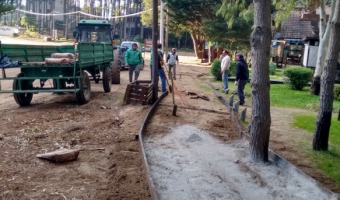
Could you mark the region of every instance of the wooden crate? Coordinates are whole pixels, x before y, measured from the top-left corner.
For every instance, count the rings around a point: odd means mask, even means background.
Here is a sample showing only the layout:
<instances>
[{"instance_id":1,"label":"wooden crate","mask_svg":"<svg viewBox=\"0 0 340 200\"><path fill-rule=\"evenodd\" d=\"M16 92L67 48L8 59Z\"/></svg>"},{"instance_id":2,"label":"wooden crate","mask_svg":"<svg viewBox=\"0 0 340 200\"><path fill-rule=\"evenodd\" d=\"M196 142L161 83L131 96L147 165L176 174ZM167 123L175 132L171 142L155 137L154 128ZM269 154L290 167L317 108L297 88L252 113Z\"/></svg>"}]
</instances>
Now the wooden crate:
<instances>
[{"instance_id":1,"label":"wooden crate","mask_svg":"<svg viewBox=\"0 0 340 200\"><path fill-rule=\"evenodd\" d=\"M128 103L135 104L140 104L145 105L150 103L152 99L153 89L153 84L148 80L137 80L127 85L127 86L124 98L124 104L130 104Z\"/></svg>"}]
</instances>

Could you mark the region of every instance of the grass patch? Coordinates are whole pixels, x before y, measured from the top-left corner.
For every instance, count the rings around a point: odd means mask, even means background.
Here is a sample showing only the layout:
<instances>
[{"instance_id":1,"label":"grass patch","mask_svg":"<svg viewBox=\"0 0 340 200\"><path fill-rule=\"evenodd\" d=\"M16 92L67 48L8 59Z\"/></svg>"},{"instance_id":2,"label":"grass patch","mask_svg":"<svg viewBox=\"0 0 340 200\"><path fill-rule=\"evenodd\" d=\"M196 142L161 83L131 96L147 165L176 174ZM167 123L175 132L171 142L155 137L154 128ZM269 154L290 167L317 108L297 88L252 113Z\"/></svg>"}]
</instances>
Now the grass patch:
<instances>
[{"instance_id":1,"label":"grass patch","mask_svg":"<svg viewBox=\"0 0 340 200\"><path fill-rule=\"evenodd\" d=\"M276 71L275 75L270 75L270 79L279 80L283 80L284 79L283 74L283 69L276 69Z\"/></svg>"},{"instance_id":2,"label":"grass patch","mask_svg":"<svg viewBox=\"0 0 340 200\"><path fill-rule=\"evenodd\" d=\"M309 93L309 87L305 87L302 91L298 91L289 89L286 85L282 84L271 84L270 94L271 106L301 108L309 110L317 111L319 107L319 96L313 95ZM246 98L246 101L251 102L251 92L250 83L247 83L244 90ZM233 81L229 81L228 85L229 89L229 95L232 94L237 94L237 87L235 86ZM337 112L340 107L340 101L334 101L333 104L334 111ZM212 83L220 87L220 92L222 92L222 81L213 81Z\"/></svg>"},{"instance_id":3,"label":"grass patch","mask_svg":"<svg viewBox=\"0 0 340 200\"><path fill-rule=\"evenodd\" d=\"M236 99L237 101L237 86L235 86L234 81L230 81L228 82L229 94L226 95L229 96L232 94L235 94L234 100ZM244 90L245 97L248 98L245 100L249 102L251 101L250 97L251 99L251 92L250 83L247 83ZM221 92L223 91L222 86L223 82L221 81L213 81L212 83L217 86L219 86L219 91Z\"/></svg>"},{"instance_id":4,"label":"grass patch","mask_svg":"<svg viewBox=\"0 0 340 200\"><path fill-rule=\"evenodd\" d=\"M312 110L317 110L319 105L319 96L309 94L309 88L305 87L302 91L298 91L289 89L287 86L283 85L271 85L270 95L271 101L271 105L274 106L285 107L289 107L302 108ZM339 109L340 107L340 101L334 101L333 104L334 109Z\"/></svg>"},{"instance_id":5,"label":"grass patch","mask_svg":"<svg viewBox=\"0 0 340 200\"><path fill-rule=\"evenodd\" d=\"M340 122L336 120L336 116L333 116L332 121L329 138L329 151L325 152L321 152L311 151L308 152L311 156L318 167L335 180L337 184L340 184L340 131L339 133L340 127ZM316 117L316 115L302 115L300 116L295 116L293 126L299 128L303 129L310 133L314 132ZM312 147L304 147L307 149Z\"/></svg>"},{"instance_id":6,"label":"grass patch","mask_svg":"<svg viewBox=\"0 0 340 200\"><path fill-rule=\"evenodd\" d=\"M275 71L275 75L270 75L270 79L273 80L282 80L284 79L283 72L285 70L281 69L276 69ZM253 69L249 68L249 73L251 79L252 76L252 70Z\"/></svg>"}]
</instances>

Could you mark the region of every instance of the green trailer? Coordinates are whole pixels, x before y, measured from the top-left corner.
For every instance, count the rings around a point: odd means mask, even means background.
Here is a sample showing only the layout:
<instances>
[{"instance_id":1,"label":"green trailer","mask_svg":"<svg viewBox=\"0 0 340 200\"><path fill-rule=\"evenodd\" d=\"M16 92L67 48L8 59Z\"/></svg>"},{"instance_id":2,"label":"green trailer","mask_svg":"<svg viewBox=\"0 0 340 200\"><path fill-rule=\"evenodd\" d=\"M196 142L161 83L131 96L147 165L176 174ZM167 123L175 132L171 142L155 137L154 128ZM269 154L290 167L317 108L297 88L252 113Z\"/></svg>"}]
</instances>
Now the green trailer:
<instances>
[{"instance_id":1,"label":"green trailer","mask_svg":"<svg viewBox=\"0 0 340 200\"><path fill-rule=\"evenodd\" d=\"M74 34L76 40L74 45L59 46L31 45L17 45L1 44L1 51L2 55L6 54L12 61L18 61L22 64L15 67L20 68L20 73L14 77L7 76L6 70L9 68L2 68L2 76L0 79L0 86L2 81L13 80L12 90L0 90L0 93L12 93L17 104L21 106L26 106L30 104L34 94L45 92L56 93L73 93L78 104L85 104L90 101L91 93L91 87L90 80L97 83L102 82L104 92L110 92L111 88L111 84L120 84L120 70L118 65L113 65L114 55L113 53L114 49L112 42L112 36L111 25L105 21L99 20L81 20ZM74 57L71 63L63 63L47 64L46 59L50 57L54 53L72 53ZM53 84L44 84L48 81Z\"/></svg>"}]
</instances>

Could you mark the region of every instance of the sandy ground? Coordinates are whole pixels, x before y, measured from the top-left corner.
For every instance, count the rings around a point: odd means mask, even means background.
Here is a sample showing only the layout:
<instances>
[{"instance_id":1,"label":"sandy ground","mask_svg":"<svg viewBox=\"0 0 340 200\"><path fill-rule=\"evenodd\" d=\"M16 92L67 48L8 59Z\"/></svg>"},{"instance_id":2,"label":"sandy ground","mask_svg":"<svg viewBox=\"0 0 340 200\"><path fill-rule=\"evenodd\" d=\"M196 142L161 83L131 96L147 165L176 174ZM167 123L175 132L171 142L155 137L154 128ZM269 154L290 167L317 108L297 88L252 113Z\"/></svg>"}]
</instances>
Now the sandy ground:
<instances>
[{"instance_id":1,"label":"sandy ground","mask_svg":"<svg viewBox=\"0 0 340 200\"><path fill-rule=\"evenodd\" d=\"M248 153L248 143L243 140L224 143L213 137L207 132L201 130L191 125L179 125L168 131L166 135L163 134L155 135L146 139L145 144L151 171L157 190L160 199L167 199L171 200L180 199L250 199L307 199L330 199L316 186L298 174L288 171L283 171L274 164L256 164L249 162Z\"/></svg>"},{"instance_id":2,"label":"sandy ground","mask_svg":"<svg viewBox=\"0 0 340 200\"><path fill-rule=\"evenodd\" d=\"M93 93L90 101L87 105L80 106L75 103L72 95L62 95L42 94L34 95L32 105L26 108L20 108L15 102L11 94L0 94L0 105L0 199L149 199L150 197L144 169L142 163L138 141L134 138L150 106L144 106L122 105L124 92L127 84L128 75L127 71L121 71L121 85L113 85L110 93L103 93L102 85L91 83ZM172 117L172 100L170 94L160 106L158 117L152 119L151 126L147 128L149 136L168 133L173 128L185 124L189 124L201 130L208 132L225 143L229 143L239 138L229 120L228 114L205 82L204 75L209 74L209 68L205 65L200 65L191 53L180 53L181 66L177 69L178 75L175 85L177 90L175 97L176 103L179 107L177 117ZM78 148L82 149L77 161L61 164L56 164L37 159L36 154L55 150L62 148ZM275 148L279 150L285 145L286 149L291 142L291 137L277 137ZM202 99L192 99L186 94L186 90L210 97L210 102ZM151 79L148 64L149 53L146 53L146 67L141 73L140 79ZM300 153L285 151L288 157ZM11 83L5 83L2 87L11 87ZM120 119L118 123L113 120L118 117ZM102 105L110 109L101 109ZM315 169L311 167L310 174ZM18 71L12 70L13 75Z\"/></svg>"},{"instance_id":3,"label":"sandy ground","mask_svg":"<svg viewBox=\"0 0 340 200\"><path fill-rule=\"evenodd\" d=\"M20 108L15 102L11 94L0 94L0 158L0 199L149 199L150 197L140 154L139 143L135 139L135 135L138 131L149 106L122 106L123 97L127 83L127 71L122 71L120 85L112 85L111 93L103 93L102 84L92 84L92 95L91 100L88 104L81 106L76 104L72 95L63 95L41 94L34 95L32 105L26 108ZM61 164L56 164L35 158L37 154L55 150L62 148L81 149L78 160L73 162ZM141 77L147 78L148 73L142 73ZM11 87L11 83L6 83L3 87ZM101 109L102 105L109 109ZM9 73L17 74L15 70ZM118 116L119 122L114 121Z\"/></svg>"}]
</instances>

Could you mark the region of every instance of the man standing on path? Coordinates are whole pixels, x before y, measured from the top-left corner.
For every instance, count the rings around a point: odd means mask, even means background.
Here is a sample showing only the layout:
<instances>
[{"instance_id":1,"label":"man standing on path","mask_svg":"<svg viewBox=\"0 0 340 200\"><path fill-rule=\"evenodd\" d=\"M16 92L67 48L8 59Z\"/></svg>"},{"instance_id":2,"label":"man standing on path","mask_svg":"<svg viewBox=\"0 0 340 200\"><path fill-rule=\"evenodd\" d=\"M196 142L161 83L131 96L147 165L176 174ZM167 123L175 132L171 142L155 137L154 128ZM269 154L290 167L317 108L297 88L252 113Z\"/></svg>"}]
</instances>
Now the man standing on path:
<instances>
[{"instance_id":1,"label":"man standing on path","mask_svg":"<svg viewBox=\"0 0 340 200\"><path fill-rule=\"evenodd\" d=\"M225 50L222 55L223 55L223 58L221 62L221 70L223 85L223 93L227 93L227 95L229 91L228 86L228 75L230 67L230 59L229 52Z\"/></svg>"},{"instance_id":2,"label":"man standing on path","mask_svg":"<svg viewBox=\"0 0 340 200\"><path fill-rule=\"evenodd\" d=\"M136 81L138 79L140 71L140 66L143 62L142 56L141 52L137 49L137 43L133 43L132 46L132 48L128 49L125 55L125 63L126 67L129 67L129 80L130 84L132 82L133 72L135 72L135 77L134 81Z\"/></svg>"},{"instance_id":3,"label":"man standing on path","mask_svg":"<svg viewBox=\"0 0 340 200\"><path fill-rule=\"evenodd\" d=\"M166 78L163 66L164 66L163 54L164 56L162 49L161 51L162 45L160 44L157 45L158 51L158 63L157 65L158 69L158 73L161 80L162 90L163 93L166 92ZM153 79L152 75L153 69L153 64L152 66L153 60L153 55L151 52L150 66L151 76L151 80Z\"/></svg>"},{"instance_id":4,"label":"man standing on path","mask_svg":"<svg viewBox=\"0 0 340 200\"><path fill-rule=\"evenodd\" d=\"M236 66L236 78L235 85L239 86L238 87L238 95L240 103L240 105L244 105L245 103L244 90L245 86L249 79L249 72L248 67L246 61L245 61L242 53L237 53L236 56L237 63Z\"/></svg>"},{"instance_id":5,"label":"man standing on path","mask_svg":"<svg viewBox=\"0 0 340 200\"><path fill-rule=\"evenodd\" d=\"M176 52L176 50L177 49L173 48L171 53L167 56L167 61L169 68L169 77L171 77L171 74L174 74L173 75L173 79L176 80L176 64L177 62L177 66L179 61L178 56ZM173 69L173 73L172 72L172 68Z\"/></svg>"},{"instance_id":6,"label":"man standing on path","mask_svg":"<svg viewBox=\"0 0 340 200\"><path fill-rule=\"evenodd\" d=\"M153 65L152 67L153 63L153 57L152 50L150 56L151 56L150 61L150 68L151 80L153 79L152 75L153 73L153 68L152 70ZM158 52L158 53L162 58L163 60L164 53L161 48L162 48L162 45L161 44L157 44Z\"/></svg>"}]
</instances>

